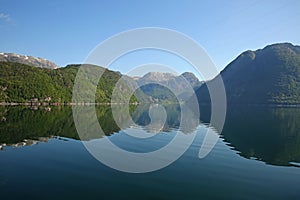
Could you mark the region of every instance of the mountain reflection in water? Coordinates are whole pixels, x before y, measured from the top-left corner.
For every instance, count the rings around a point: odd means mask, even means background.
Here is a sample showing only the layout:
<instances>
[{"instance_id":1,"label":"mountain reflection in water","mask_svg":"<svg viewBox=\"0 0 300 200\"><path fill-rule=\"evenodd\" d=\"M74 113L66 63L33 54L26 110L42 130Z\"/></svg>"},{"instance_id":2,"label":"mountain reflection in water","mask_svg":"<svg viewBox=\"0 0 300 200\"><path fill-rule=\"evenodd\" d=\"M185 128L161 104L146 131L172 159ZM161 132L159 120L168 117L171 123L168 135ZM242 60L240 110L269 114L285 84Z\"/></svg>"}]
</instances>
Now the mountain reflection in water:
<instances>
[{"instance_id":1,"label":"mountain reflection in water","mask_svg":"<svg viewBox=\"0 0 300 200\"><path fill-rule=\"evenodd\" d=\"M89 140L111 135L119 132L123 129L131 128L142 129L151 134L162 132L168 133L175 130L179 130L185 134L193 133L199 126L199 121L195 113L188 109L188 117L181 119L181 109L179 105L169 105L164 107L166 118L162 117L151 123L151 115L148 110L155 109L162 109L156 105L144 104L144 105L129 106L129 112L135 125L126 115L126 107L120 105L116 110L115 117L121 123L116 123L110 106L96 106L96 112L99 123L103 131L102 135L98 133L92 134L79 138L73 120L72 107L51 107L51 109L44 109L43 107L32 109L24 107L0 107L0 148L4 149L8 146L18 147L29 145L33 145L39 142L46 142L53 137L66 140L70 138L78 140ZM232 107L228 108L225 125L221 135L227 145L234 149L240 155L248 159L254 159L263 161L268 164L286 166L298 166L300 162L300 108L280 108L244 106L245 107ZM209 121L209 107L200 108L201 118L201 123L208 127ZM189 120L189 126L180 126L180 120ZM86 123L89 123L90 113L86 112ZM163 113L156 113L164 117ZM88 124L90 127L94 124ZM213 128L213 124L209 125Z\"/></svg>"}]
</instances>

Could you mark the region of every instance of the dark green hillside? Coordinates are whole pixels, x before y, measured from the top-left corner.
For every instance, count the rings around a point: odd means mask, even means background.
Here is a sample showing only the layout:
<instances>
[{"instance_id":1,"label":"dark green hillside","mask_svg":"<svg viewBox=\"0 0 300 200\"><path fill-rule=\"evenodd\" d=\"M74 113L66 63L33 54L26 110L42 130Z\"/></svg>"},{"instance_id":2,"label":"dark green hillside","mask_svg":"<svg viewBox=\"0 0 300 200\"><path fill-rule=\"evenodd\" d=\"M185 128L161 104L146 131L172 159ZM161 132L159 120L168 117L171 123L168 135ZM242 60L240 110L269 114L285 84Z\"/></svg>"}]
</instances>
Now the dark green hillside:
<instances>
[{"instance_id":1,"label":"dark green hillside","mask_svg":"<svg viewBox=\"0 0 300 200\"><path fill-rule=\"evenodd\" d=\"M0 62L0 102L28 102L32 101L45 102L72 102L72 94L75 77L80 65L69 65L65 67L52 70L48 69L34 67L18 63L4 62ZM105 71L98 84L96 95L96 102L105 103L110 102L112 92L115 86L115 84L120 78L122 74L102 68ZM126 84L121 85L125 91L129 89ZM124 97L120 96L119 99L121 102ZM131 100L135 101L137 99L134 98Z\"/></svg>"},{"instance_id":2,"label":"dark green hillside","mask_svg":"<svg viewBox=\"0 0 300 200\"><path fill-rule=\"evenodd\" d=\"M225 86L228 104L300 104L300 47L287 43L278 44L270 45L262 49L255 51L246 51L239 56L224 69L221 73ZM208 101L207 95L208 95L206 86L202 86L197 92L200 103ZM206 84L210 84L213 80Z\"/></svg>"}]
</instances>

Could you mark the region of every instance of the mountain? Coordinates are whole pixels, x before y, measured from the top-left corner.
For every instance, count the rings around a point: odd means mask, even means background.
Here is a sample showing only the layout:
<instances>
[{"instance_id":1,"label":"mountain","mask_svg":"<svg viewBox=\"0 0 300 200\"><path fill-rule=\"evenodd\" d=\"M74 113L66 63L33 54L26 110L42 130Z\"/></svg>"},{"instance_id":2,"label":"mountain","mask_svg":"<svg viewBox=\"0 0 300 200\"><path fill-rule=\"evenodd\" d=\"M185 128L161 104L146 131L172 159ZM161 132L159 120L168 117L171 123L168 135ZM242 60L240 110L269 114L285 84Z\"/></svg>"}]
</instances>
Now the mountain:
<instances>
[{"instance_id":1,"label":"mountain","mask_svg":"<svg viewBox=\"0 0 300 200\"><path fill-rule=\"evenodd\" d=\"M171 89L172 89L178 93L182 92L186 89L187 85L187 84L193 88L197 88L198 87L202 84L194 74L190 72L186 72L182 74L179 76L169 73L154 72L150 72L139 78L135 77L135 79L137 82L139 86L146 84L153 83L162 84L167 86Z\"/></svg>"},{"instance_id":2,"label":"mountain","mask_svg":"<svg viewBox=\"0 0 300 200\"><path fill-rule=\"evenodd\" d=\"M132 91L134 91L134 95L137 99L139 102L148 103L153 102L153 101L152 97L145 94L140 88L137 82L137 80L141 77L133 77L125 75L124 76L123 74L122 79L127 85L131 90Z\"/></svg>"},{"instance_id":3,"label":"mountain","mask_svg":"<svg viewBox=\"0 0 300 200\"><path fill-rule=\"evenodd\" d=\"M289 43L280 43L267 46L265 48L254 51L249 50L242 53L223 70L220 75L223 79L225 87L228 104L300 104L300 46L296 46ZM207 84L212 84L217 79L213 79L202 86L196 92L200 103L209 103L210 100L207 88Z\"/></svg>"},{"instance_id":4,"label":"mountain","mask_svg":"<svg viewBox=\"0 0 300 200\"><path fill-rule=\"evenodd\" d=\"M189 72L185 72L180 75L180 76L185 78L190 84L194 89L197 89L204 83L199 81L199 80L193 73Z\"/></svg>"},{"instance_id":5,"label":"mountain","mask_svg":"<svg viewBox=\"0 0 300 200\"><path fill-rule=\"evenodd\" d=\"M61 68L53 69L39 68L15 62L0 62L0 102L37 103L67 103L72 102L72 95L75 78L79 68L81 65L71 65ZM116 84L122 75L118 72L113 71L97 66L83 66L91 70L95 69L104 71L102 77L98 83L95 98L97 103L109 103ZM117 97L116 101L122 102L125 99L130 98L130 89L124 81L119 86L123 93ZM89 85L83 83L82 88L85 91L89 91ZM90 73L90 79L94 79L97 74ZM136 101L134 95L131 99L132 103ZM86 97L82 98L86 100Z\"/></svg>"},{"instance_id":6,"label":"mountain","mask_svg":"<svg viewBox=\"0 0 300 200\"><path fill-rule=\"evenodd\" d=\"M150 72L141 77L135 77L138 86L139 86L143 93L151 97L152 101L166 101L173 102L177 101L176 95L181 101L188 99L193 93L195 89L199 88L202 83L197 79L195 75L189 72L184 73L179 76L169 73L154 72Z\"/></svg>"},{"instance_id":7,"label":"mountain","mask_svg":"<svg viewBox=\"0 0 300 200\"><path fill-rule=\"evenodd\" d=\"M54 63L45 59L36 57L22 55L11 53L1 53L0 51L0 62L13 62L25 64L41 68L56 69L59 67Z\"/></svg>"},{"instance_id":8,"label":"mountain","mask_svg":"<svg viewBox=\"0 0 300 200\"><path fill-rule=\"evenodd\" d=\"M155 82L161 82L159 83L169 82L176 78L176 76L170 73L153 72L150 72L146 74L142 77L138 79L137 80L139 84L146 83L154 81Z\"/></svg>"},{"instance_id":9,"label":"mountain","mask_svg":"<svg viewBox=\"0 0 300 200\"><path fill-rule=\"evenodd\" d=\"M165 103L178 102L178 100L176 97L176 96L170 89L159 84L154 83L150 83L145 85L140 86L140 90L144 93L143 94L147 95L150 102L163 102Z\"/></svg>"}]
</instances>

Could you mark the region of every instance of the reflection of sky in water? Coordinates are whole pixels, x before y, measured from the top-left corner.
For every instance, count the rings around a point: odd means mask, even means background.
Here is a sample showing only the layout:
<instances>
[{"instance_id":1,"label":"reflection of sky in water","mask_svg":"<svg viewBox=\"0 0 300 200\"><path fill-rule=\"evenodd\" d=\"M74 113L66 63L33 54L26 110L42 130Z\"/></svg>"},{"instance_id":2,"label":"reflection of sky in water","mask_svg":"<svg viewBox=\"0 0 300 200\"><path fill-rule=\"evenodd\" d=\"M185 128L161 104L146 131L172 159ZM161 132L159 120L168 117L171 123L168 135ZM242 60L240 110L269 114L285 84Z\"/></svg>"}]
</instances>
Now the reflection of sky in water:
<instances>
[{"instance_id":1,"label":"reflection of sky in water","mask_svg":"<svg viewBox=\"0 0 300 200\"><path fill-rule=\"evenodd\" d=\"M118 172L103 165L91 156L73 133L76 132L70 118L72 111L67 108L60 110L53 108L51 112L25 110L12 108L9 112L5 112L6 122L0 124L0 143L5 143L21 141L26 137L31 138L46 137L50 135L62 135L31 146L27 146L20 148L6 147L0 153L0 189L2 198L18 199L30 194L43 195L43 199L57 199L58 195L74 199L81 199L82 195L92 198L120 199L126 194L132 199L136 199L146 196L150 196L157 199L161 197L176 199L193 199L197 197L205 199L222 199L227 196L233 199L242 199L246 196L252 199L299 199L300 172L298 167L292 167L274 166L274 164L281 165L291 162L291 166L300 166L297 158L299 146L299 123L300 109L261 108L253 109L236 109L228 115L222 136L208 156L203 159L198 158L199 149L205 136L207 126L202 124L197 126L197 134L191 146L181 157L169 166L159 171L143 174L130 174ZM134 138L118 130L108 137L112 142L120 147L133 152L146 152L156 150L169 143L176 134L176 128L154 134L149 133L140 126L133 126L125 129L129 131L143 131L153 136L146 139ZM107 109L101 108L98 112L101 123L105 125L104 117L111 126ZM252 159L246 159L248 154L258 158ZM47 121L49 126L44 125L42 121ZM178 134L186 135L186 133L179 132ZM258 157L263 158L259 162ZM99 138L92 140L103 140Z\"/></svg>"}]
</instances>

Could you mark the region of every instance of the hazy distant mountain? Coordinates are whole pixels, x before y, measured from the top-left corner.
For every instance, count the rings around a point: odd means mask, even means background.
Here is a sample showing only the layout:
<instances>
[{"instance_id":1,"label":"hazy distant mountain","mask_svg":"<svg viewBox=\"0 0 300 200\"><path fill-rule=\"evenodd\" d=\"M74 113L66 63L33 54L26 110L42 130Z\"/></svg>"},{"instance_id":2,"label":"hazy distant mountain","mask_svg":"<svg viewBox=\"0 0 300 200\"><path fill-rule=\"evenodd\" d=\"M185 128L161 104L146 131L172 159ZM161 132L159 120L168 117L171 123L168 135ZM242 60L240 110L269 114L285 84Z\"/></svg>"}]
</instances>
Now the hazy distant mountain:
<instances>
[{"instance_id":1,"label":"hazy distant mountain","mask_svg":"<svg viewBox=\"0 0 300 200\"><path fill-rule=\"evenodd\" d=\"M59 67L54 63L45 59L36 57L22 55L11 53L1 53L0 51L0 62L13 62L25 64L41 68L55 69Z\"/></svg>"},{"instance_id":2,"label":"hazy distant mountain","mask_svg":"<svg viewBox=\"0 0 300 200\"><path fill-rule=\"evenodd\" d=\"M194 89L196 89L200 87L200 86L204 83L199 81L199 80L193 73L189 72L185 72L180 75L185 78L190 84Z\"/></svg>"},{"instance_id":3,"label":"hazy distant mountain","mask_svg":"<svg viewBox=\"0 0 300 200\"><path fill-rule=\"evenodd\" d=\"M228 104L300 104L300 46L295 46L289 43L281 43L267 46L265 48L254 51L246 51L240 55L233 61L220 73L224 81L227 97ZM206 84L204 85L196 91L200 103L210 102ZM208 84L212 83L215 79L206 83Z\"/></svg>"},{"instance_id":4,"label":"hazy distant mountain","mask_svg":"<svg viewBox=\"0 0 300 200\"><path fill-rule=\"evenodd\" d=\"M169 86L171 89L175 89L176 91L180 91L185 90L187 82L192 88L198 87L202 84L194 74L190 72L186 72L184 73L179 76L169 73L154 72L150 72L139 78L135 77L135 79L138 83L140 85L151 83L155 83L162 84Z\"/></svg>"},{"instance_id":5,"label":"hazy distant mountain","mask_svg":"<svg viewBox=\"0 0 300 200\"><path fill-rule=\"evenodd\" d=\"M159 83L167 82L171 81L176 78L176 76L170 73L153 72L150 72L146 74L142 77L137 80L139 84L151 82L161 82Z\"/></svg>"},{"instance_id":6,"label":"hazy distant mountain","mask_svg":"<svg viewBox=\"0 0 300 200\"><path fill-rule=\"evenodd\" d=\"M197 79L195 75L189 72L184 73L179 76L169 73L154 72L150 72L139 78L135 77L136 82L141 89L146 95L151 96L154 101L173 101L171 102L177 101L176 95L180 100L186 100L193 94L194 90L198 88L202 83Z\"/></svg>"}]
</instances>

